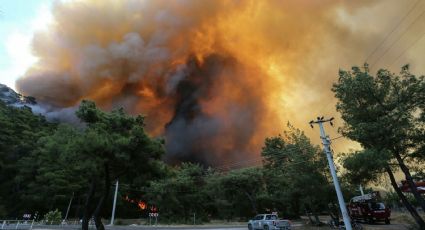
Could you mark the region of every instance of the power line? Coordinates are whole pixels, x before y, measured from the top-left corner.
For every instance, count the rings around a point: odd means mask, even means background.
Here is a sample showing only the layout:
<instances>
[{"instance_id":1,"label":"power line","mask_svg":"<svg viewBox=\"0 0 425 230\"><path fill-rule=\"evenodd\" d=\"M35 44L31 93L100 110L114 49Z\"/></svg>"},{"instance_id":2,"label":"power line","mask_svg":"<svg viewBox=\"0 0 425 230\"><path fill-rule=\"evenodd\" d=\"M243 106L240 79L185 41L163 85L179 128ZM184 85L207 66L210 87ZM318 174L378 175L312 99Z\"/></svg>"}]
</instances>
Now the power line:
<instances>
[{"instance_id":1,"label":"power line","mask_svg":"<svg viewBox=\"0 0 425 230\"><path fill-rule=\"evenodd\" d=\"M425 30L414 42L399 55L394 60L390 65L392 65L402 56L412 47L424 37L425 33Z\"/></svg>"},{"instance_id":2,"label":"power line","mask_svg":"<svg viewBox=\"0 0 425 230\"><path fill-rule=\"evenodd\" d=\"M393 34L396 30L401 24L411 13L415 8L415 7L420 1L421 0L417 0L409 10L401 19L394 28L390 31L373 51L369 54L365 60L367 62L370 57L374 54L375 54L378 49L383 46L383 44L387 41L391 34Z\"/></svg>"},{"instance_id":3,"label":"power line","mask_svg":"<svg viewBox=\"0 0 425 230\"><path fill-rule=\"evenodd\" d=\"M376 64L381 60L383 56L385 56L398 41L405 36L406 31L407 31L423 16L425 12L425 10L423 10L421 14L416 17L402 33L395 41L390 44L390 45L378 59L370 65L370 68Z\"/></svg>"}]
</instances>

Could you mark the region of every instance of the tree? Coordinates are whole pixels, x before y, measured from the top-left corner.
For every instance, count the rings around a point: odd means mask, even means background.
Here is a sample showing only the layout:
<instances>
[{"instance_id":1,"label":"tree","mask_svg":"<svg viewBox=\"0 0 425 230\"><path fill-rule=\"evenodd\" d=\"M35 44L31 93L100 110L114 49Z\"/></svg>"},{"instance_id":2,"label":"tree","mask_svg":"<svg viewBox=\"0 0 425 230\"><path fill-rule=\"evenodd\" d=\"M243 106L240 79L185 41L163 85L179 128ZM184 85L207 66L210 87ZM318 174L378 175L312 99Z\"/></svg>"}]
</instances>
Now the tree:
<instances>
[{"instance_id":1,"label":"tree","mask_svg":"<svg viewBox=\"0 0 425 230\"><path fill-rule=\"evenodd\" d=\"M144 117L140 116L133 117L126 114L123 109L119 109L108 112L104 112L98 109L94 102L83 100L76 114L87 126L84 130L80 138L76 138L74 147L75 157L88 166L84 174L89 180L89 187L86 198L82 229L88 229L88 222L91 216L94 216L95 224L97 229L104 229L101 219L104 209L105 201L109 196L111 186L111 182L121 177L131 181L136 180L137 177L146 178L150 176L157 170L158 162L161 158L164 152L163 144L162 140L153 139L148 136L144 129Z\"/></svg>"},{"instance_id":2,"label":"tree","mask_svg":"<svg viewBox=\"0 0 425 230\"><path fill-rule=\"evenodd\" d=\"M360 184L366 184L370 182L378 182L381 175L386 173L385 168L390 165L387 164L391 159L391 153L387 152L380 152L373 149L366 149L364 150L356 151L346 155L341 159L343 166L346 170L344 177L348 179L351 183L359 185Z\"/></svg>"},{"instance_id":3,"label":"tree","mask_svg":"<svg viewBox=\"0 0 425 230\"><path fill-rule=\"evenodd\" d=\"M303 208L307 213L312 212L315 217L315 222L319 225L318 213L326 208L327 203L332 200L329 195L332 194L326 173L326 161L325 156L318 146L314 146L302 131L288 124L288 130L282 135L265 139L265 145L262 150L265 180L267 185L268 191L278 208L288 208L288 203L290 208L288 211L292 210L294 215L300 215Z\"/></svg>"},{"instance_id":4,"label":"tree","mask_svg":"<svg viewBox=\"0 0 425 230\"><path fill-rule=\"evenodd\" d=\"M369 151L363 154L377 153L385 156L379 159L387 159L387 153L391 156L384 164L384 168L389 177L393 187L406 207L421 227L425 229L425 223L414 208L410 204L400 190L394 177L390 160L394 160L400 170L404 173L405 177L414 196L424 211L425 203L422 196L418 193L406 161L423 161L424 157L423 149L424 143L424 117L425 85L424 76L417 77L409 72L408 66L403 67L399 77L387 70L380 69L375 77L370 75L366 63L364 71L357 67L352 67L352 72L340 70L338 82L334 83L332 90L339 101L336 107L345 122L340 131L343 135L361 144L363 148Z\"/></svg>"},{"instance_id":5,"label":"tree","mask_svg":"<svg viewBox=\"0 0 425 230\"><path fill-rule=\"evenodd\" d=\"M44 220L47 224L51 223L52 224L59 224L61 220L62 215L60 211L57 209L53 210L55 211L50 211L44 215Z\"/></svg>"},{"instance_id":6,"label":"tree","mask_svg":"<svg viewBox=\"0 0 425 230\"><path fill-rule=\"evenodd\" d=\"M205 172L199 164L183 163L181 165L171 170L169 176L157 181L152 181L146 189L144 196L148 201L148 204L156 206L160 211L162 216L168 217L168 221L173 221L177 222L192 223L192 217L195 212L198 220L205 220L207 216L205 206L206 206L207 198L204 188L205 188Z\"/></svg>"},{"instance_id":7,"label":"tree","mask_svg":"<svg viewBox=\"0 0 425 230\"><path fill-rule=\"evenodd\" d=\"M0 100L0 175L0 200L4 211L2 216L7 215L10 217L16 217L27 210L29 204L22 201L20 199L26 186L29 181L23 181L16 177L20 168L18 165L19 160L29 155L32 150L36 148L38 139L51 134L56 129L56 124L47 122L43 116L33 114L30 108L25 106L19 107L7 106L4 102Z\"/></svg>"},{"instance_id":8,"label":"tree","mask_svg":"<svg viewBox=\"0 0 425 230\"><path fill-rule=\"evenodd\" d=\"M86 168L91 166L85 161L81 161L81 159L75 151L76 141L82 136L80 131L68 125L61 124L51 135L41 137L36 143L33 150L30 151L28 155L21 158L17 164L18 172L14 179L22 184L19 200L24 203L27 210L38 211L42 213L58 207L65 208L73 192L79 197L83 194L87 180L85 174Z\"/></svg>"},{"instance_id":9,"label":"tree","mask_svg":"<svg viewBox=\"0 0 425 230\"><path fill-rule=\"evenodd\" d=\"M260 207L259 199L265 191L262 169L258 167L250 167L231 171L222 175L219 180L219 186L221 190L221 194L225 200L227 200L230 205L231 209L235 211L238 216L248 217L257 214L260 210L263 211Z\"/></svg>"}]
</instances>

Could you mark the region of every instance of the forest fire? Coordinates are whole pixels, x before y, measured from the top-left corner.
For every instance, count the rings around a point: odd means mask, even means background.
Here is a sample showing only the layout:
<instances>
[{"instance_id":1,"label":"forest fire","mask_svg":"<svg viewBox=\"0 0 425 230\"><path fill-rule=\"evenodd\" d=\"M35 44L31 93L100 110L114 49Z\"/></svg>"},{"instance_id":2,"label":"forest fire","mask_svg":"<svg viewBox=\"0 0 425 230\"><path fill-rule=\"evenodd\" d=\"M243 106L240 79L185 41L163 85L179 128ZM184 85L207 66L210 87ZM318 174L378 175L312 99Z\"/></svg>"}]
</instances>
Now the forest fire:
<instances>
[{"instance_id":1,"label":"forest fire","mask_svg":"<svg viewBox=\"0 0 425 230\"><path fill-rule=\"evenodd\" d=\"M121 107L134 114L141 113L147 116L147 129L152 135L165 137L168 161L175 162L185 160L217 165L225 161L235 161L258 153L265 137L279 132L291 116L299 118L300 101L311 107L318 98L311 89L308 96L294 92L303 87L299 83L304 74L302 67L297 67L300 61L305 61L319 50L314 48L314 44L323 40L320 34L330 34L324 31L336 31L337 26L330 20L340 4L333 1L253 1L222 1L208 0L204 1L188 0L184 1L78 0L72 1L56 2L53 8L53 20L47 29L34 34L32 46L34 55L39 59L17 83L18 90L25 95L32 95L49 108L55 110L76 106L83 99L92 99L105 109ZM317 80L309 80L302 83L317 85ZM288 20L292 17L298 20ZM322 22L320 26L313 26Z\"/></svg>"},{"instance_id":2,"label":"forest fire","mask_svg":"<svg viewBox=\"0 0 425 230\"><path fill-rule=\"evenodd\" d=\"M141 210L145 210L147 209L147 205L144 201L131 199L127 196L123 198L125 199L123 200L125 200L131 203L136 204L137 204L137 205L140 209Z\"/></svg>"}]
</instances>

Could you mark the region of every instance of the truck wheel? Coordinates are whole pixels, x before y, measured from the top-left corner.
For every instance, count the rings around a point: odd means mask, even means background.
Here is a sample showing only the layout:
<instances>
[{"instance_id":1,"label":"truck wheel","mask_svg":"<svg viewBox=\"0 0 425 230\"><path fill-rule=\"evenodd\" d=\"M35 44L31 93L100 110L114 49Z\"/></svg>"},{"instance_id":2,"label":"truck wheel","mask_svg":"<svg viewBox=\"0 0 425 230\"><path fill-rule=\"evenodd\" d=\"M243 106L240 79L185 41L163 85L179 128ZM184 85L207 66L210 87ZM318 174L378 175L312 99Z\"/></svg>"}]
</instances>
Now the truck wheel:
<instances>
[{"instance_id":1,"label":"truck wheel","mask_svg":"<svg viewBox=\"0 0 425 230\"><path fill-rule=\"evenodd\" d=\"M269 230L269 226L268 225L264 225L264 230Z\"/></svg>"},{"instance_id":2,"label":"truck wheel","mask_svg":"<svg viewBox=\"0 0 425 230\"><path fill-rule=\"evenodd\" d=\"M248 229L250 230L254 230L251 224L248 224Z\"/></svg>"},{"instance_id":3,"label":"truck wheel","mask_svg":"<svg viewBox=\"0 0 425 230\"><path fill-rule=\"evenodd\" d=\"M390 219L388 218L385 219L385 224L390 224Z\"/></svg>"}]
</instances>

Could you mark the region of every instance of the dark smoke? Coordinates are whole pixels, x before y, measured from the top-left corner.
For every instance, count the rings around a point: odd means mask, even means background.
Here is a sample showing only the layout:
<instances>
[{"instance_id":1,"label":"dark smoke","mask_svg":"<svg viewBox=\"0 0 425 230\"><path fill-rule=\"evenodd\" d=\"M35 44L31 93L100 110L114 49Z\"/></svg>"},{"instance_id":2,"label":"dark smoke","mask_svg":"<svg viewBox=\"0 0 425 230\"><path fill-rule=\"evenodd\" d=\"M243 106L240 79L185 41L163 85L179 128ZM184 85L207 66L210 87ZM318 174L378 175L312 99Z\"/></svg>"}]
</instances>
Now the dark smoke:
<instances>
[{"instance_id":1,"label":"dark smoke","mask_svg":"<svg viewBox=\"0 0 425 230\"><path fill-rule=\"evenodd\" d=\"M168 155L168 159L172 162L186 161L199 162L206 164L212 164L221 162L220 157L227 159L237 159L239 154L246 150L251 137L253 136L254 128L256 123L253 116L256 112L256 106L259 106L259 99L250 98L250 103L246 103L241 105L231 103L221 109L228 114L227 119L225 123L216 117L206 114L200 102L212 100L221 94L212 91L216 90L220 91L220 84L223 76L231 78L233 74L236 75L237 62L232 58L214 54L205 58L203 64L193 57L190 58L183 72L184 74L182 78L177 85L175 96L176 100L173 119L166 126L165 132L166 140L166 147ZM230 140L234 144L231 149L222 149ZM243 84L234 86L244 88ZM231 125L226 127L226 123ZM221 134L222 138L216 138L220 136Z\"/></svg>"}]
</instances>

